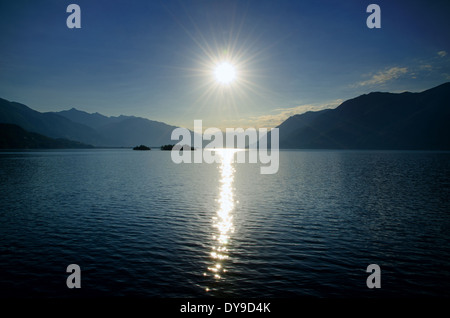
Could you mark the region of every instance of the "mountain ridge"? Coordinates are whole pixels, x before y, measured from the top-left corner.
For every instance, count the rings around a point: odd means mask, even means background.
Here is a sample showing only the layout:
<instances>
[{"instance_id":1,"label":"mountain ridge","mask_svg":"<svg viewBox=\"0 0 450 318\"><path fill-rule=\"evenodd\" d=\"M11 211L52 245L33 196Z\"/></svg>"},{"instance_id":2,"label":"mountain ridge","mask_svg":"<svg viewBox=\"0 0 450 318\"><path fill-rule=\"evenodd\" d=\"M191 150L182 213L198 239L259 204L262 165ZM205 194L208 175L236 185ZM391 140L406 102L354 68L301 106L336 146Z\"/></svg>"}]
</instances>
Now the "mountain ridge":
<instances>
[{"instance_id":1,"label":"mountain ridge","mask_svg":"<svg viewBox=\"0 0 450 318\"><path fill-rule=\"evenodd\" d=\"M418 93L405 92L401 93L374 92L356 97L345 101L334 109L330 109L325 112L315 112L292 116L278 126L280 130L280 148L301 149L357 149L442 150L450 149L450 126L446 124L450 116L450 82ZM295 124L301 121L301 125Z\"/></svg>"},{"instance_id":2,"label":"mountain ridge","mask_svg":"<svg viewBox=\"0 0 450 318\"><path fill-rule=\"evenodd\" d=\"M17 125L0 123L0 149L82 149L93 148L93 146L70 140L60 138L56 139L39 134L27 131Z\"/></svg>"},{"instance_id":3,"label":"mountain ridge","mask_svg":"<svg viewBox=\"0 0 450 318\"><path fill-rule=\"evenodd\" d=\"M284 149L353 149L444 150L450 150L450 126L447 122L450 118L450 81L421 92L405 92L401 93L373 92L348 99L335 108L308 112L291 116L278 126L280 134L279 147ZM62 138L100 147L131 147L141 144L157 147L161 145L177 143L171 139L171 132L177 127L161 122L134 116L106 116L99 113L90 113L73 108L64 111L40 113L21 103L13 102L0 98L0 123L15 124L27 131L37 133L52 138Z\"/></svg>"},{"instance_id":4,"label":"mountain ridge","mask_svg":"<svg viewBox=\"0 0 450 318\"><path fill-rule=\"evenodd\" d=\"M64 117L54 113L42 113L32 109L24 104L13 102L0 98L0 123L15 124L30 132L34 132L52 138L62 138L77 141L88 144L96 145L104 142L103 137L90 127L73 122Z\"/></svg>"},{"instance_id":5,"label":"mountain ridge","mask_svg":"<svg viewBox=\"0 0 450 318\"><path fill-rule=\"evenodd\" d=\"M171 132L177 127L139 117L122 115L117 117L108 117L98 113L92 114L72 108L69 110L58 112L39 112L21 103L13 102L0 98L0 123L20 125L25 131L37 133L52 138L62 138L96 146L97 147L132 147L138 144L144 144L154 146L158 146L166 144L173 143L171 139Z\"/></svg>"}]
</instances>

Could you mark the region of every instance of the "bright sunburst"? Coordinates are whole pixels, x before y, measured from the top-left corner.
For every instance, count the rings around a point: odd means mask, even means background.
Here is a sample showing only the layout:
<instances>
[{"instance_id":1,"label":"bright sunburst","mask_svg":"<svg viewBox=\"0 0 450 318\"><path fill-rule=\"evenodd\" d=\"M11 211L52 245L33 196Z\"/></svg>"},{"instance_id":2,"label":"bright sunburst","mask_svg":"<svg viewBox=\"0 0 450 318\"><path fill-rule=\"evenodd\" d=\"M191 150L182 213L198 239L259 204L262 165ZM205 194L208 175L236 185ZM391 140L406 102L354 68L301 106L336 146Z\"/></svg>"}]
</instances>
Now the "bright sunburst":
<instances>
[{"instance_id":1,"label":"bright sunburst","mask_svg":"<svg viewBox=\"0 0 450 318\"><path fill-rule=\"evenodd\" d=\"M214 72L215 77L218 83L223 84L229 84L233 82L236 78L236 70L235 66L228 62L221 62L215 67Z\"/></svg>"},{"instance_id":2,"label":"bright sunburst","mask_svg":"<svg viewBox=\"0 0 450 318\"><path fill-rule=\"evenodd\" d=\"M187 57L193 62L186 64L186 68L174 69L174 76L186 76L193 81L186 82L190 97L186 101L190 105L186 105L184 116L188 117L195 116L211 123L210 125L223 129L234 126L237 121L241 122L245 121L244 116L252 111L259 111L261 104L273 103L274 96L278 98L278 94L265 85L259 85L266 82L270 46L260 42L258 34L245 32L246 15L238 15L235 21L223 28L201 29L192 18L188 20L193 24L185 24L177 20L186 32L187 36L191 38L193 45L183 52L188 52Z\"/></svg>"}]
</instances>

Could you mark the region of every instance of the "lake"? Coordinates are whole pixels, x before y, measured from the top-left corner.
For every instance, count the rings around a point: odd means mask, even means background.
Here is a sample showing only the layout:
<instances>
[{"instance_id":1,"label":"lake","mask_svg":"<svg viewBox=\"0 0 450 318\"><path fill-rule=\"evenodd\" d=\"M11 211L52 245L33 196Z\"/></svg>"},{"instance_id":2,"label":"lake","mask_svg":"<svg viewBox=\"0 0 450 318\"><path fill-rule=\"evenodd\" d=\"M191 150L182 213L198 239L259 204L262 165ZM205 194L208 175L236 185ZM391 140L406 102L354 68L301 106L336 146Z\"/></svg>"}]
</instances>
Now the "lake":
<instances>
[{"instance_id":1,"label":"lake","mask_svg":"<svg viewBox=\"0 0 450 318\"><path fill-rule=\"evenodd\" d=\"M279 172L271 175L260 174L260 164L232 163L232 156L224 155L221 164L174 164L169 151L135 151L123 149L0 152L0 297L98 297L117 296L140 297L331 297L449 297L450 279L450 152L344 151L280 151ZM66 284L68 264L78 264L81 269L81 289L69 289ZM369 289L366 284L368 264L378 264L381 270L381 288Z\"/></svg>"}]
</instances>

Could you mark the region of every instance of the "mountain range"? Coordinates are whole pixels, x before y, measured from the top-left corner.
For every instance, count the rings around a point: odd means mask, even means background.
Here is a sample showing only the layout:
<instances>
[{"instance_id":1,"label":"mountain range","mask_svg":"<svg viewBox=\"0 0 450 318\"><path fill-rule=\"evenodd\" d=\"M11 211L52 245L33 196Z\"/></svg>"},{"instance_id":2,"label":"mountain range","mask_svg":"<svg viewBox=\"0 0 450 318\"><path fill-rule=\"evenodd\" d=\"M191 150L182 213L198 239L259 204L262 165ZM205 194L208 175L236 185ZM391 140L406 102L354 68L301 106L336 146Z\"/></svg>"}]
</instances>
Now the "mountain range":
<instances>
[{"instance_id":1,"label":"mountain range","mask_svg":"<svg viewBox=\"0 0 450 318\"><path fill-rule=\"evenodd\" d=\"M58 112L50 112L42 113L34 110L23 104L8 101L4 99L0 99L0 123L5 123L18 125L27 131L41 134L51 138L62 138L79 142L99 147L130 147L142 144L153 146L159 146L165 144L174 143L171 139L171 132L177 127L139 117L129 116L108 117L97 113L91 114L73 108L69 110Z\"/></svg>"},{"instance_id":2,"label":"mountain range","mask_svg":"<svg viewBox=\"0 0 450 318\"><path fill-rule=\"evenodd\" d=\"M450 82L419 93L404 92L398 93L372 92L346 101L334 109L327 109L315 112L309 112L292 116L279 125L280 148L303 149L384 149L415 150L450 150ZM66 111L41 113L17 102L11 102L0 98L0 123L17 125L27 132L37 133L47 137L71 140L76 142L99 147L130 147L142 144L154 147L177 142L170 139L173 129L178 127L140 117L128 116L108 117L98 113L89 113L72 108ZM16 130L17 136L24 133Z\"/></svg>"},{"instance_id":3,"label":"mountain range","mask_svg":"<svg viewBox=\"0 0 450 318\"><path fill-rule=\"evenodd\" d=\"M334 109L328 109L316 112L309 112L291 117L278 126L280 137L280 148L325 149L379 149L420 150L450 150L450 83L446 83L419 93L406 92L402 93L393 93L375 92L363 95L346 101Z\"/></svg>"},{"instance_id":4,"label":"mountain range","mask_svg":"<svg viewBox=\"0 0 450 318\"><path fill-rule=\"evenodd\" d=\"M56 139L47 137L40 134L25 131L24 129L16 125L0 123L0 149L80 149L93 148L93 146L70 140L60 138Z\"/></svg>"},{"instance_id":5,"label":"mountain range","mask_svg":"<svg viewBox=\"0 0 450 318\"><path fill-rule=\"evenodd\" d=\"M72 121L72 122L84 125L96 131L103 138L104 142L96 145L106 146L127 147L143 144L155 146L159 146L175 142L171 140L171 133L176 127L160 122L139 117L122 115L117 117L108 117L98 113L91 114L73 108L69 110L54 113Z\"/></svg>"}]
</instances>

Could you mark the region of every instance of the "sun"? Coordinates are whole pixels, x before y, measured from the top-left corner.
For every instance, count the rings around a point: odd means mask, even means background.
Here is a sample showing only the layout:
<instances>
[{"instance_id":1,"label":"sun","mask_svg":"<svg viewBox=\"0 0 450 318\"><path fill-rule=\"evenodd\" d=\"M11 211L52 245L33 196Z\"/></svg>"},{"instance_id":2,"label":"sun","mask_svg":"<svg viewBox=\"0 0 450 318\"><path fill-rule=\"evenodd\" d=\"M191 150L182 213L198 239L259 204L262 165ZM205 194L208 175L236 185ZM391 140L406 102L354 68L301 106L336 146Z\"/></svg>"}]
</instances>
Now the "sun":
<instances>
[{"instance_id":1,"label":"sun","mask_svg":"<svg viewBox=\"0 0 450 318\"><path fill-rule=\"evenodd\" d=\"M228 62L222 62L218 64L217 64L214 70L214 73L216 81L221 84L228 85L226 84L231 84L236 78L236 69L234 65Z\"/></svg>"}]
</instances>

